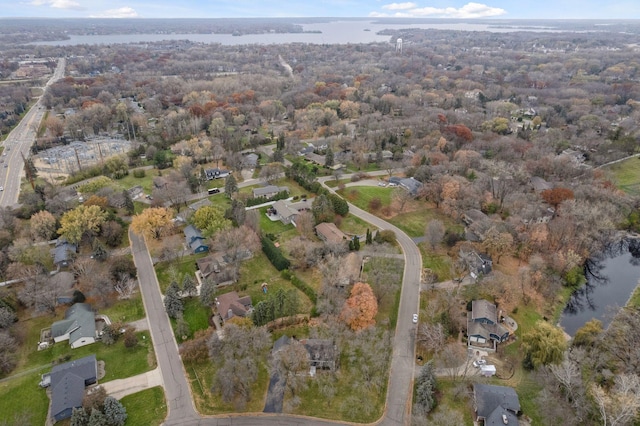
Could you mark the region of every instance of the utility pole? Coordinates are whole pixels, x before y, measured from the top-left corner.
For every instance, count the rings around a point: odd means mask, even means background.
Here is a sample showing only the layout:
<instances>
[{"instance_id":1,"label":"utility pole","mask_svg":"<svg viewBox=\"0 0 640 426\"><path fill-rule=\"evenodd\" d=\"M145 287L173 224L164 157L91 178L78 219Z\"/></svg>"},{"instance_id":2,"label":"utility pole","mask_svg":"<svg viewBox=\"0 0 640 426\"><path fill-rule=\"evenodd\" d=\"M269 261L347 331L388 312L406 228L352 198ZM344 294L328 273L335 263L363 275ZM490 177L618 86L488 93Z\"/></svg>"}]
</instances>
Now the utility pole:
<instances>
[{"instance_id":1,"label":"utility pole","mask_svg":"<svg viewBox=\"0 0 640 426\"><path fill-rule=\"evenodd\" d=\"M81 169L81 165L78 153L77 154L77 149L78 148L74 147L74 150L78 166L79 171L83 170Z\"/></svg>"}]
</instances>

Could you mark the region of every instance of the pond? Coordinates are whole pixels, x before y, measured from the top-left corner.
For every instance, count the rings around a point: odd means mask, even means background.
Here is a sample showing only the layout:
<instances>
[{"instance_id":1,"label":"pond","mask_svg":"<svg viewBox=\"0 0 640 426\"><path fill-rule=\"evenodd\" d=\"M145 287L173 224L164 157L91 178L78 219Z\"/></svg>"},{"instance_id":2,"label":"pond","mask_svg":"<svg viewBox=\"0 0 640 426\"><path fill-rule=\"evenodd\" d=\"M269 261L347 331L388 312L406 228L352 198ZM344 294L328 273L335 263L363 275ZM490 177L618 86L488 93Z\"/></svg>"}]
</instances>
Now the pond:
<instances>
[{"instance_id":1,"label":"pond","mask_svg":"<svg viewBox=\"0 0 640 426\"><path fill-rule=\"evenodd\" d=\"M585 267L586 284L574 292L563 312L560 323L566 332L571 336L588 321L594 318L601 320L605 329L619 308L625 305L637 285L640 278L640 239L628 238L610 246L598 256L588 260Z\"/></svg>"}]
</instances>

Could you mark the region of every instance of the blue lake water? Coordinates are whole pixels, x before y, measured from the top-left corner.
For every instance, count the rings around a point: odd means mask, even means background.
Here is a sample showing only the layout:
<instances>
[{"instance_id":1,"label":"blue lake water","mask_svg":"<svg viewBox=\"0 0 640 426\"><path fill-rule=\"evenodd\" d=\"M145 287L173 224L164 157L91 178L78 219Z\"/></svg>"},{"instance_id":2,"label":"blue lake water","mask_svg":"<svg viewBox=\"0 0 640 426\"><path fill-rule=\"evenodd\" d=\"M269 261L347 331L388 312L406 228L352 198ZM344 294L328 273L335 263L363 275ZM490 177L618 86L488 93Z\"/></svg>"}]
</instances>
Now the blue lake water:
<instances>
[{"instance_id":1,"label":"blue lake water","mask_svg":"<svg viewBox=\"0 0 640 426\"><path fill-rule=\"evenodd\" d=\"M377 42L389 42L391 37L387 35L378 35L377 32L387 29L397 30L413 28L428 29L503 32L526 31L559 32L566 31L558 28L540 26L536 27L515 25L503 26L496 26L495 22L489 23L452 22L406 23L399 24L381 23L374 21L358 20L354 21L346 20L337 20L329 22L306 24L300 24L306 33L280 33L252 34L237 36L230 34L134 34L112 35L69 35L69 40L35 42L30 44L39 45L66 46L85 44L91 45L156 42L170 40L187 40L203 43L218 43L224 45L304 43L317 44L357 44Z\"/></svg>"},{"instance_id":2,"label":"blue lake water","mask_svg":"<svg viewBox=\"0 0 640 426\"><path fill-rule=\"evenodd\" d=\"M640 243L636 240L629 240L620 243L612 247L598 259L588 262L586 270L587 284L574 292L563 313L560 324L564 329L571 336L588 321L594 318L599 319L606 328L619 308L625 305L637 285L640 278L640 260L638 250Z\"/></svg>"}]
</instances>

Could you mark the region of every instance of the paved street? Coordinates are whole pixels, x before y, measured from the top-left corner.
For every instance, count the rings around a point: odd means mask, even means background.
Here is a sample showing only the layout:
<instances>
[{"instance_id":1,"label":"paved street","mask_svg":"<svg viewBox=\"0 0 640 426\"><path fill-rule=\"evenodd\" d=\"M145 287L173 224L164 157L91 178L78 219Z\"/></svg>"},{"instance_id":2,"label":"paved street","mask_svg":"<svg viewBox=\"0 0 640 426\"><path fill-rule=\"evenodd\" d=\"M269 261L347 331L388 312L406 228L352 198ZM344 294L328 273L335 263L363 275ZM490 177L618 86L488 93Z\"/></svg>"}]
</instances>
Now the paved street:
<instances>
[{"instance_id":1,"label":"paved street","mask_svg":"<svg viewBox=\"0 0 640 426\"><path fill-rule=\"evenodd\" d=\"M137 271L145 309L150 327L150 331L164 387L169 412L165 425L196 424L185 422L196 421L200 418L194 408L191 394L170 323L163 304L160 289L150 256L143 238L130 231L129 235L132 247L132 252Z\"/></svg>"},{"instance_id":2,"label":"paved street","mask_svg":"<svg viewBox=\"0 0 640 426\"><path fill-rule=\"evenodd\" d=\"M395 232L398 242L402 248L405 259L403 282L396 330L393 342L393 350L390 375L387 392L386 408L384 417L379 424L384 425L405 425L410 423L413 375L415 363L415 340L417 329L416 325L412 323L412 314L419 312L420 286L420 281L422 266L422 259L418 248L411 238L398 228L379 218L349 203L349 212L383 230L391 230ZM319 180L323 183L332 178L324 178ZM371 173L369 175L381 175L382 173ZM352 175L345 175L341 178L348 178ZM333 189L327 188L334 193Z\"/></svg>"},{"instance_id":3,"label":"paved street","mask_svg":"<svg viewBox=\"0 0 640 426\"><path fill-rule=\"evenodd\" d=\"M4 189L0 194L0 206L3 207L16 205L18 201L21 179L23 172L24 166L23 157L28 158L30 148L35 141L37 132L45 112L45 108L42 104L42 96L37 102L33 105L14 129L9 134L4 142L4 150L2 158L4 161L0 166L0 184ZM65 58L60 58L56 70L43 89L44 92L48 86L64 76L64 72L66 65Z\"/></svg>"}]
</instances>

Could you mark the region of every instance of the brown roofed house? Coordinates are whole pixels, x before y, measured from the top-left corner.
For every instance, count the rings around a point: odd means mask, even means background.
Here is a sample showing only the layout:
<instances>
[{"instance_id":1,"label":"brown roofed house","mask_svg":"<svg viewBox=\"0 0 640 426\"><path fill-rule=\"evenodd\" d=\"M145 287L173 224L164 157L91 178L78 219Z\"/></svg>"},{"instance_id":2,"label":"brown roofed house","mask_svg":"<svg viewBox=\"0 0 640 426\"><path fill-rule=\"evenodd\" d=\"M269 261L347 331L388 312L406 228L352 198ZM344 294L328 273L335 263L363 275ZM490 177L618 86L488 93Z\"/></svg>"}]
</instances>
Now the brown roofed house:
<instances>
[{"instance_id":1,"label":"brown roofed house","mask_svg":"<svg viewBox=\"0 0 640 426\"><path fill-rule=\"evenodd\" d=\"M322 222L315 227L316 235L322 240L326 242L335 244L347 241L348 237L333 223Z\"/></svg>"},{"instance_id":2,"label":"brown roofed house","mask_svg":"<svg viewBox=\"0 0 640 426\"><path fill-rule=\"evenodd\" d=\"M245 317L249 315L253 308L250 296L240 297L237 292L234 291L226 293L215 298L218 313L224 322L234 317Z\"/></svg>"}]
</instances>

